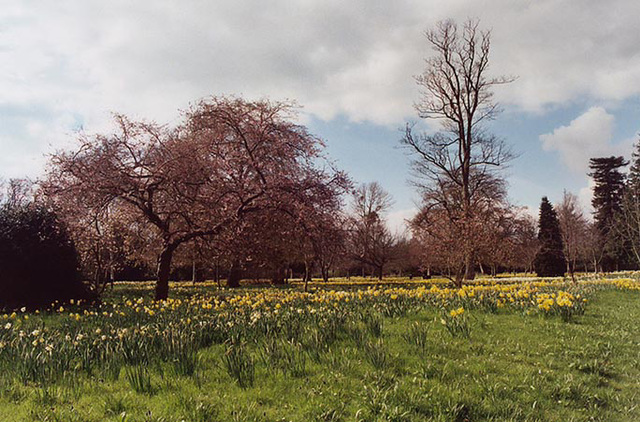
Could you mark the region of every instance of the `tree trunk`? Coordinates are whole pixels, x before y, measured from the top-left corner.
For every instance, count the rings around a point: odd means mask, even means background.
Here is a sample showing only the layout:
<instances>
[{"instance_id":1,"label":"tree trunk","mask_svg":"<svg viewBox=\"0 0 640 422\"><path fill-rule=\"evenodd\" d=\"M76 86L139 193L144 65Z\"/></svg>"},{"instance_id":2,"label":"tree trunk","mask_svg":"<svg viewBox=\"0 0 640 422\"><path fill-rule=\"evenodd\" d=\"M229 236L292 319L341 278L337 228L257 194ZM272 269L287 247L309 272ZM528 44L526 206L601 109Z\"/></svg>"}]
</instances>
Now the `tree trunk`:
<instances>
[{"instance_id":1,"label":"tree trunk","mask_svg":"<svg viewBox=\"0 0 640 422\"><path fill-rule=\"evenodd\" d=\"M172 258L174 247L166 246L159 255L157 263L157 279L155 295L155 300L165 300L168 298L169 284L169 280Z\"/></svg>"},{"instance_id":2,"label":"tree trunk","mask_svg":"<svg viewBox=\"0 0 640 422\"><path fill-rule=\"evenodd\" d=\"M214 280L216 283L218 288L221 287L220 283L219 268L219 264L217 260L216 260L214 272Z\"/></svg>"},{"instance_id":3,"label":"tree trunk","mask_svg":"<svg viewBox=\"0 0 640 422\"><path fill-rule=\"evenodd\" d=\"M469 255L465 257L465 259L464 280L473 280L475 277L475 272L473 256L471 254L467 254Z\"/></svg>"},{"instance_id":4,"label":"tree trunk","mask_svg":"<svg viewBox=\"0 0 640 422\"><path fill-rule=\"evenodd\" d=\"M195 284L197 280L196 269L196 263L195 259L193 260L192 261L192 284L196 285Z\"/></svg>"},{"instance_id":5,"label":"tree trunk","mask_svg":"<svg viewBox=\"0 0 640 422\"><path fill-rule=\"evenodd\" d=\"M380 282L383 278L383 267L381 264L379 267L378 265L377 272L378 280L380 280Z\"/></svg>"},{"instance_id":6,"label":"tree trunk","mask_svg":"<svg viewBox=\"0 0 640 422\"><path fill-rule=\"evenodd\" d=\"M240 265L238 260L233 260L230 268L227 280L227 287L236 288L240 286L241 274Z\"/></svg>"},{"instance_id":7,"label":"tree trunk","mask_svg":"<svg viewBox=\"0 0 640 422\"><path fill-rule=\"evenodd\" d=\"M457 288L461 288L463 283L463 278L464 274L463 271L457 271L456 274L454 281L454 283Z\"/></svg>"},{"instance_id":8,"label":"tree trunk","mask_svg":"<svg viewBox=\"0 0 640 422\"><path fill-rule=\"evenodd\" d=\"M328 282L329 280L329 272L328 268L327 268L323 266L321 270L322 274L322 277L324 282Z\"/></svg>"},{"instance_id":9,"label":"tree trunk","mask_svg":"<svg viewBox=\"0 0 640 422\"><path fill-rule=\"evenodd\" d=\"M307 292L308 290L308 284L311 278L310 275L310 270L308 262L305 259L305 271L303 276L304 286L304 292Z\"/></svg>"},{"instance_id":10,"label":"tree trunk","mask_svg":"<svg viewBox=\"0 0 640 422\"><path fill-rule=\"evenodd\" d=\"M304 279L305 283L312 281L311 272L311 266L308 261L305 260L305 268Z\"/></svg>"},{"instance_id":11,"label":"tree trunk","mask_svg":"<svg viewBox=\"0 0 640 422\"><path fill-rule=\"evenodd\" d=\"M574 258L570 266L570 275L572 279L573 282L577 281L576 280L575 274L577 265L576 259Z\"/></svg>"},{"instance_id":12,"label":"tree trunk","mask_svg":"<svg viewBox=\"0 0 640 422\"><path fill-rule=\"evenodd\" d=\"M280 265L273 270L271 282L275 285L284 285L285 283L285 270Z\"/></svg>"}]
</instances>

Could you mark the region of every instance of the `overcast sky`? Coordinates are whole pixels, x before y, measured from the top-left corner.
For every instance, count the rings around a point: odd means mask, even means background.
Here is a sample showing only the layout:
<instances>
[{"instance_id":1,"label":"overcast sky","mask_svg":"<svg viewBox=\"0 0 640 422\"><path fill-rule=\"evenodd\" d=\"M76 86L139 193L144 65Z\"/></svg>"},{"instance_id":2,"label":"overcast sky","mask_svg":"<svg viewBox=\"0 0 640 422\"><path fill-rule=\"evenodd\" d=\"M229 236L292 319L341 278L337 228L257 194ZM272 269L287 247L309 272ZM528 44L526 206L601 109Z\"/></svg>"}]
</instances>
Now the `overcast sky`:
<instances>
[{"instance_id":1,"label":"overcast sky","mask_svg":"<svg viewBox=\"0 0 640 422\"><path fill-rule=\"evenodd\" d=\"M419 74L430 51L422 33L441 19L452 18L460 22L469 17L480 19L481 27L492 29L491 73L518 76L516 81L494 91L504 111L490 127L520 154L508 170L512 202L536 209L543 194L558 202L564 189L579 194L586 205L589 201L588 157L621 154L628 156L640 130L640 0L550 0L438 1L412 0L380 1L310 0L288 1L180 1L0 0L0 178L40 176L48 152L73 145L75 131L101 132L110 130L110 111L170 124L178 120L178 111L193 101L212 94L237 94L250 98L295 99L303 108L302 121L328 144L328 154L359 183L377 180L396 198L391 217L395 225L412 214L418 196L408 184L408 159L398 146L399 130L407 121L418 119L412 105L420 96L412 76Z\"/></svg>"}]
</instances>

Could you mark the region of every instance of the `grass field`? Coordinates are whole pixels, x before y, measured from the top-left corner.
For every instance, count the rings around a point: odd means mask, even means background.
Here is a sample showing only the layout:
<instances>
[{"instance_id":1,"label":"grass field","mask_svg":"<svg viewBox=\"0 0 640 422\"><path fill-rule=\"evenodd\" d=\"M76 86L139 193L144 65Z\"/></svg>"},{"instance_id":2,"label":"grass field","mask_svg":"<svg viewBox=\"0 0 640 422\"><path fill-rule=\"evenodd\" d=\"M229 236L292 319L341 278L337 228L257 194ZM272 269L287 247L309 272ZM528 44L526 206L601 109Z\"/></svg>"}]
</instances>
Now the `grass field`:
<instances>
[{"instance_id":1,"label":"grass field","mask_svg":"<svg viewBox=\"0 0 640 422\"><path fill-rule=\"evenodd\" d=\"M560 281L516 282L501 281L467 288L464 293L431 284L345 290L317 290L309 295L298 291L299 286L287 289L250 288L232 292L212 286L173 288L176 299L160 304L137 298L148 295L148 286L118 284L99 309L67 304L39 314L16 313L3 316L0 329L0 421L279 421L640 421L640 293L637 282L592 282L576 285Z\"/></svg>"}]
</instances>

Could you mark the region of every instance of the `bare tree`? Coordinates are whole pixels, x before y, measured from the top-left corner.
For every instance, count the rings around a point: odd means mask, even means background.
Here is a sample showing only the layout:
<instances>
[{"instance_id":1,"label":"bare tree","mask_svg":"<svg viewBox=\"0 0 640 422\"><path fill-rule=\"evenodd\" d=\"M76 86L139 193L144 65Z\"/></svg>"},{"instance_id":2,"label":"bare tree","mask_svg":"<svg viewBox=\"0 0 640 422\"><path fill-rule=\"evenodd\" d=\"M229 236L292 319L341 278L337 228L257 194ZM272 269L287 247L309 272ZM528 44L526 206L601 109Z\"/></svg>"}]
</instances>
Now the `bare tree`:
<instances>
[{"instance_id":1,"label":"bare tree","mask_svg":"<svg viewBox=\"0 0 640 422\"><path fill-rule=\"evenodd\" d=\"M625 184L625 188L622 197L621 209L617 214L617 220L613 226L617 238L621 239L627 249L631 251L630 255L635 260L637 265L640 265L640 140L635 143L632 155L631 166Z\"/></svg>"},{"instance_id":2,"label":"bare tree","mask_svg":"<svg viewBox=\"0 0 640 422\"><path fill-rule=\"evenodd\" d=\"M478 242L478 261L481 269L484 273L484 265L488 266L492 276L495 276L500 268L505 269L511 269L518 260L516 257L520 244L521 215L518 209L505 202L503 203L495 202L493 207L484 213L484 217L478 226L477 232L482 236L482 240Z\"/></svg>"},{"instance_id":3,"label":"bare tree","mask_svg":"<svg viewBox=\"0 0 640 422\"><path fill-rule=\"evenodd\" d=\"M588 225L584 247L586 256L585 261L585 272L588 271L587 260L593 269L594 273L603 272L601 264L604 253L602 246L600 233L594 222L590 222Z\"/></svg>"},{"instance_id":4,"label":"bare tree","mask_svg":"<svg viewBox=\"0 0 640 422\"><path fill-rule=\"evenodd\" d=\"M17 207L28 203L33 197L33 191L34 185L29 179L15 179L16 178L9 180L4 187L4 184L0 183L0 203L4 202L8 207Z\"/></svg>"},{"instance_id":5,"label":"bare tree","mask_svg":"<svg viewBox=\"0 0 640 422\"><path fill-rule=\"evenodd\" d=\"M353 215L350 226L350 249L352 258L363 265L372 267L376 271L378 278L382 280L384 267L392 258L396 241L395 237L388 229L384 216L392 204L392 197L376 182L361 185L354 194L353 207Z\"/></svg>"},{"instance_id":6,"label":"bare tree","mask_svg":"<svg viewBox=\"0 0 640 422\"><path fill-rule=\"evenodd\" d=\"M534 271L534 262L540 246L537 236L537 219L529 214L525 211L521 211L515 215L514 228L512 235L512 239L511 267L517 269L523 269L526 274Z\"/></svg>"},{"instance_id":7,"label":"bare tree","mask_svg":"<svg viewBox=\"0 0 640 422\"><path fill-rule=\"evenodd\" d=\"M474 257L479 265L488 264L494 272L508 261L508 243L511 242L513 213L510 206L506 201L504 189L500 183L485 185L492 189L474 197L473 211L462 225L454 208L449 206L449 202L439 202L436 196L424 196L425 204L411 222L412 231L416 240L422 247L422 267L438 269L442 275L449 277L458 288L462 285L469 255ZM454 193L442 192L443 197Z\"/></svg>"},{"instance_id":8,"label":"bare tree","mask_svg":"<svg viewBox=\"0 0 640 422\"><path fill-rule=\"evenodd\" d=\"M567 271L575 281L575 273L578 261L585 257L586 253L586 241L588 234L588 222L578 202L577 196L565 190L562 201L557 207L557 211L563 243L565 259L567 266Z\"/></svg>"},{"instance_id":9,"label":"bare tree","mask_svg":"<svg viewBox=\"0 0 640 422\"><path fill-rule=\"evenodd\" d=\"M422 91L422 98L415 106L421 118L440 120L443 130L435 134L414 134L414 125L407 124L402 142L415 157L413 164L417 184L423 191L424 207L429 208L434 206L440 209L459 234L459 244L464 253L464 280L473 278L478 247L471 233L476 220L477 206L484 201L480 198L492 190L500 190L504 184L495 170L514 157L503 141L483 130L482 123L494 118L499 109L493 98L492 87L510 82L513 78L488 76L490 45L490 32L478 30L478 21L468 20L460 30L455 22L448 20L438 23L434 30L427 31L425 35L435 54L427 59L424 72L415 78Z\"/></svg>"},{"instance_id":10,"label":"bare tree","mask_svg":"<svg viewBox=\"0 0 640 422\"><path fill-rule=\"evenodd\" d=\"M628 245L636 264L640 265L640 196L636 193L626 192L622 201L622 210L618 216L618 220L615 226L617 233Z\"/></svg>"}]
</instances>

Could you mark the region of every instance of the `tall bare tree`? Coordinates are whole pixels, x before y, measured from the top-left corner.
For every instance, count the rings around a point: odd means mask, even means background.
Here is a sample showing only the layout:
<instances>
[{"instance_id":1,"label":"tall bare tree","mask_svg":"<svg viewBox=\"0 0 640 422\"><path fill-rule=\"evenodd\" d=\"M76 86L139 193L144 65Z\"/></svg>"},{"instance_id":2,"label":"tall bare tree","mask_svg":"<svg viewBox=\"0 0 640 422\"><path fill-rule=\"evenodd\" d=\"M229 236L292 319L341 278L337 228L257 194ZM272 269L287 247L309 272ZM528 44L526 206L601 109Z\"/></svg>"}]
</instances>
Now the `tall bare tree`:
<instances>
[{"instance_id":1,"label":"tall bare tree","mask_svg":"<svg viewBox=\"0 0 640 422\"><path fill-rule=\"evenodd\" d=\"M438 23L435 29L427 31L425 35L435 54L427 59L424 72L415 79L421 88L422 98L415 106L421 118L440 120L443 129L435 134L414 134L414 125L408 123L402 143L416 156L413 164L418 186L423 190L424 208L436 207L440 209L459 234L460 247L464 252L464 267L462 272L457 270L457 278L472 279L478 246L472 235L479 204L484 201L479 198L491 191L500 190L504 182L495 170L512 158L512 153L503 141L488 133L482 127L483 123L494 118L499 111L498 105L493 99L492 87L510 82L513 78L489 76L490 31L478 30L479 21L469 20L460 28L452 19Z\"/></svg>"},{"instance_id":2,"label":"tall bare tree","mask_svg":"<svg viewBox=\"0 0 640 422\"><path fill-rule=\"evenodd\" d=\"M563 243L565 260L566 260L567 271L574 280L577 263L586 256L586 246L589 228L588 222L578 202L577 196L565 190L562 201L557 207L557 211Z\"/></svg>"}]
</instances>

